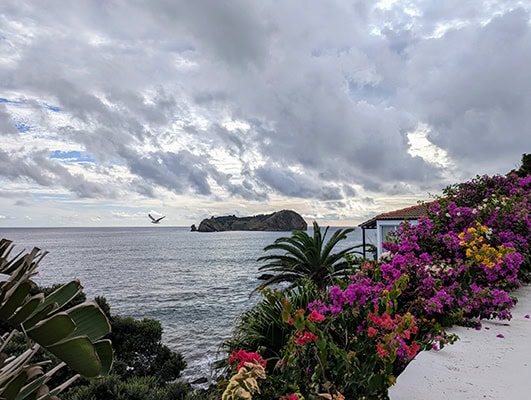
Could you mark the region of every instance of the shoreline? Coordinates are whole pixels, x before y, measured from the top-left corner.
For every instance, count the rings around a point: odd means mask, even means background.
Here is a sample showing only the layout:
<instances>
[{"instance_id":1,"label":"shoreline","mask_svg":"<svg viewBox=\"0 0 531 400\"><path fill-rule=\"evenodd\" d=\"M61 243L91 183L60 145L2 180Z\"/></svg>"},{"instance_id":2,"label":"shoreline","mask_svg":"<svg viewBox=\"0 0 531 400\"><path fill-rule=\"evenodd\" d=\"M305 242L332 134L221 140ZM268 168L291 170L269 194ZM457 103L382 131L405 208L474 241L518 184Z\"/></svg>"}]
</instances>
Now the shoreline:
<instances>
[{"instance_id":1,"label":"shoreline","mask_svg":"<svg viewBox=\"0 0 531 400\"><path fill-rule=\"evenodd\" d=\"M460 339L455 343L446 347L440 351L423 351L408 365L406 369L397 379L397 383L389 389L390 400L477 400L481 399L496 400L504 399L519 400L528 400L531 392L531 329L531 285L525 285L510 294L519 300L512 311L511 321L489 320L482 320L482 326L480 330L458 326L453 327L447 331L457 334Z\"/></svg>"}]
</instances>

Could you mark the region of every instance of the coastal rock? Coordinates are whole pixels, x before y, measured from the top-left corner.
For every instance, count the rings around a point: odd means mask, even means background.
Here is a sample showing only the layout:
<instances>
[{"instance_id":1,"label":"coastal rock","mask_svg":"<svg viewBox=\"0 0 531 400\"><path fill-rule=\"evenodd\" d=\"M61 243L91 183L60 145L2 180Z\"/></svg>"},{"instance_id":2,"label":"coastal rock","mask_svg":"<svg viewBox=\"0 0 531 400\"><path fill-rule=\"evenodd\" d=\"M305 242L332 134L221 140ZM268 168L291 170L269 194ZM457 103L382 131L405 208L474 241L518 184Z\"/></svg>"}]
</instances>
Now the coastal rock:
<instances>
[{"instance_id":1,"label":"coastal rock","mask_svg":"<svg viewBox=\"0 0 531 400\"><path fill-rule=\"evenodd\" d=\"M269 214L264 214L247 217L237 217L234 215L229 216L213 217L203 220L197 229L200 232L240 231L282 231L303 230L307 230L307 224L301 215L291 210L283 210Z\"/></svg>"},{"instance_id":2,"label":"coastal rock","mask_svg":"<svg viewBox=\"0 0 531 400\"><path fill-rule=\"evenodd\" d=\"M197 228L195 224L192 224L191 227L191 231L193 232L197 231Z\"/></svg>"}]
</instances>

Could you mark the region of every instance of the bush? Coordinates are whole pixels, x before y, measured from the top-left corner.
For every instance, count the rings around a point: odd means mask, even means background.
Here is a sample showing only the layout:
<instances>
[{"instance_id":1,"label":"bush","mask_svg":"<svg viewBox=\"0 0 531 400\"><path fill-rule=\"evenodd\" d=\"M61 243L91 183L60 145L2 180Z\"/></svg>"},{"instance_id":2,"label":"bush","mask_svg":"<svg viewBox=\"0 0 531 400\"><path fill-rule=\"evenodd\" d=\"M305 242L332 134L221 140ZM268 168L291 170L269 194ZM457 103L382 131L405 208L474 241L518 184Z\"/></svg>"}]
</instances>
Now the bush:
<instances>
[{"instance_id":1,"label":"bush","mask_svg":"<svg viewBox=\"0 0 531 400\"><path fill-rule=\"evenodd\" d=\"M119 375L113 375L101 380L94 381L87 385L71 389L63 398L65 400L164 400L185 400L187 395L191 390L188 384L179 382L171 384L160 384L158 380L152 376L142 377L134 377L124 380Z\"/></svg>"},{"instance_id":2,"label":"bush","mask_svg":"<svg viewBox=\"0 0 531 400\"><path fill-rule=\"evenodd\" d=\"M247 353L256 351L268 360L266 379L258 382L261 393L252 396L258 399L308 399L327 398L386 399L388 388L420 350L439 349L456 340L455 335L447 335L443 329L455 323L480 324L480 318L510 319L515 299L509 294L528 278L531 270L529 243L531 236L531 175L520 177L512 173L505 176L477 177L471 181L449 187L430 205L428 218L422 218L417 225L402 224L396 234L385 246L390 255L379 262L364 261L360 269L347 279L320 291L307 291L306 283L291 291L264 291L264 300L242 318L229 347L234 352L239 344ZM242 373L233 367L232 378L219 382L220 391ZM300 293L309 293L311 298L301 302Z\"/></svg>"}]
</instances>

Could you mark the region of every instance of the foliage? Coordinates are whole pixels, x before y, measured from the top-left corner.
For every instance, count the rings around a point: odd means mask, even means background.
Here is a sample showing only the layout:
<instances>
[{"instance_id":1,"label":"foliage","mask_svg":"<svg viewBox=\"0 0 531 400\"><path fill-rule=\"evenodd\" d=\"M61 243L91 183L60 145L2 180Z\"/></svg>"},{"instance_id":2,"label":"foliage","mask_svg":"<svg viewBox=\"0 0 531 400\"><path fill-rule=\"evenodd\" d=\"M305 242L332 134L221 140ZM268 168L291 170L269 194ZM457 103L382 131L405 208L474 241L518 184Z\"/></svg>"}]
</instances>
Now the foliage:
<instances>
[{"instance_id":1,"label":"foliage","mask_svg":"<svg viewBox=\"0 0 531 400\"><path fill-rule=\"evenodd\" d=\"M231 338L223 343L221 347L223 351L229 354L240 349L258 349L263 357L269 361L267 371L271 372L275 364L281 357L281 350L286 346L290 332L290 327L279 318L284 306L281 298L277 297L271 289L263 289L264 300L260 301L252 308L241 315ZM293 289L285 289L286 295L294 307L300 308L304 307L318 295L319 291L311 281L307 280L303 286ZM227 359L218 364L218 368L227 368Z\"/></svg>"},{"instance_id":2,"label":"foliage","mask_svg":"<svg viewBox=\"0 0 531 400\"><path fill-rule=\"evenodd\" d=\"M113 376L108 379L90 382L84 382L84 385L70 389L65 395L65 400L119 398L125 400L143 399L144 394L150 391L148 398L175 399L183 399L192 393L190 386L183 383L173 382L179 378L186 365L182 354L173 352L161 342L162 334L162 328L159 321L146 318L142 320L137 320L130 317L122 317L111 314L111 308L104 297L97 297L95 300L110 320L112 331L110 335L113 345L115 360L112 371ZM149 397L153 395L162 397Z\"/></svg>"},{"instance_id":3,"label":"foliage","mask_svg":"<svg viewBox=\"0 0 531 400\"><path fill-rule=\"evenodd\" d=\"M327 283L300 280L296 274L309 271L296 263L316 253L303 251L305 247L320 248L308 237L297 236L275 243L272 248L286 250L286 255L270 256L272 271L284 273L291 274L296 288L276 291L262 290L264 299L241 319L229 346L234 352L239 344L246 352L256 351L269 361L265 380L260 382L260 392L253 395L255 399L387 398L387 389L419 351L442 348L456 340L456 336L447 334L445 328L456 323L472 323L480 328L481 318L509 319L515 300L510 293L528 279L531 271L529 246L531 222L530 217L531 177L511 173L506 176L482 177L446 188L441 196L430 204L428 217L420 219L417 225L402 224L394 236L384 245L388 253L378 261L365 261L355 270L344 269L350 273L350 277L330 279L332 272L307 276L319 276ZM226 387L228 381L220 381L220 387Z\"/></svg>"},{"instance_id":4,"label":"foliage","mask_svg":"<svg viewBox=\"0 0 531 400\"><path fill-rule=\"evenodd\" d=\"M265 370L266 362L258 353L250 352L243 350L237 352L233 352L231 357L229 358L229 362L234 365L235 372L230 378L226 388L222 395L222 400L252 399L253 394L260 394L260 389L257 379L265 379L266 375Z\"/></svg>"},{"instance_id":5,"label":"foliage","mask_svg":"<svg viewBox=\"0 0 531 400\"><path fill-rule=\"evenodd\" d=\"M531 175L531 154L523 154L522 157L521 165L518 170L515 171L516 174L521 177L525 177L529 175Z\"/></svg>"},{"instance_id":6,"label":"foliage","mask_svg":"<svg viewBox=\"0 0 531 400\"><path fill-rule=\"evenodd\" d=\"M35 275L39 263L46 253L36 248L29 253L12 256L13 243L3 238L0 242L0 273L6 275L6 279L0 283L0 321L2 321L2 333L0 375L0 397L8 399L54 397L72 383L79 375L49 391L47 384L58 370L67 365L79 374L89 377L95 377L107 374L112 366L112 350L110 341L102 338L110 332L110 326L108 320L96 304L91 302L85 302L69 308L64 306L82 290L79 281L73 281L59 287L47 295L39 291L35 294L31 294L36 286L31 278ZM45 349L63 362L53 368L45 369L43 364L31 361L41 347ZM17 331L22 333L28 338L23 353L7 353L9 343L16 335Z\"/></svg>"},{"instance_id":7,"label":"foliage","mask_svg":"<svg viewBox=\"0 0 531 400\"><path fill-rule=\"evenodd\" d=\"M186 400L191 392L189 385L181 382L169 384L161 384L154 376L138 377L132 377L126 380L116 375L112 375L99 381L92 382L88 385L74 388L67 393L63 400L105 400L109 399L118 400Z\"/></svg>"},{"instance_id":8,"label":"foliage","mask_svg":"<svg viewBox=\"0 0 531 400\"><path fill-rule=\"evenodd\" d=\"M346 248L334 253L333 251L340 241L347 239L347 235L354 229L337 229L327 242L328 227L321 234L321 229L315 221L313 225L314 232L313 237L304 231L294 231L291 237L280 237L272 244L265 247L263 251L278 251L282 252L259 257L258 261L264 261L268 263L258 268L262 271L275 272L273 276L261 285L258 289L287 281L292 287L301 286L305 278L309 279L320 288L324 288L334 283L337 278L345 276L345 272L351 268L346 256L363 253L355 250L359 245Z\"/></svg>"},{"instance_id":9,"label":"foliage","mask_svg":"<svg viewBox=\"0 0 531 400\"><path fill-rule=\"evenodd\" d=\"M162 382L169 382L179 378L182 371L186 366L182 354L173 352L166 346L161 343L162 335L162 328L159 321L151 319L136 320L130 317L113 316L111 320L112 332L110 337L114 345L116 360L113 372L125 379L134 376L154 376Z\"/></svg>"}]
</instances>

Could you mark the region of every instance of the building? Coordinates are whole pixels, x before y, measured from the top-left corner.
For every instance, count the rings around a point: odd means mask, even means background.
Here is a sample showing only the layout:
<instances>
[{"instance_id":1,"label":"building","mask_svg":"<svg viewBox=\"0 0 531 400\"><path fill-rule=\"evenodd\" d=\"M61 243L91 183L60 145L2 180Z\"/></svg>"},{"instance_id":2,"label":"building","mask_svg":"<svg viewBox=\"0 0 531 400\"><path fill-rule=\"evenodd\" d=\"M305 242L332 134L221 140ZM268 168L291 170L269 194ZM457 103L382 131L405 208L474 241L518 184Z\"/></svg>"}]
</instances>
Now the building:
<instances>
[{"instance_id":1,"label":"building","mask_svg":"<svg viewBox=\"0 0 531 400\"><path fill-rule=\"evenodd\" d=\"M428 208L431 203L425 203L414 206L380 214L359 225L362 229L362 238L364 253L365 257L366 239L366 229L376 229L376 238L377 258L383 253L382 244L385 241L387 233L397 229L402 222L407 221L410 223L415 224L420 217L427 216L427 212Z\"/></svg>"}]
</instances>

